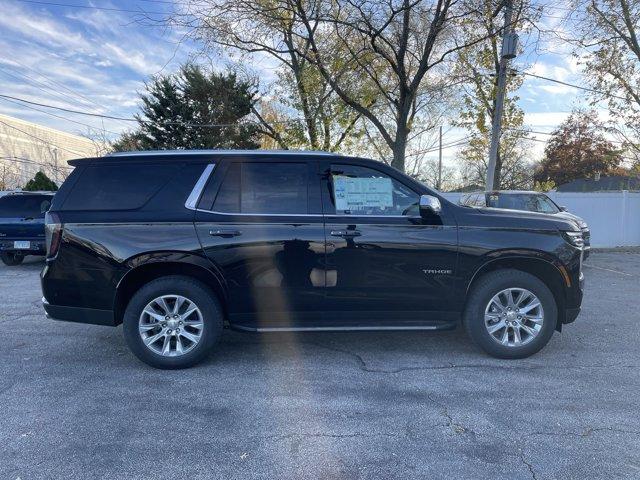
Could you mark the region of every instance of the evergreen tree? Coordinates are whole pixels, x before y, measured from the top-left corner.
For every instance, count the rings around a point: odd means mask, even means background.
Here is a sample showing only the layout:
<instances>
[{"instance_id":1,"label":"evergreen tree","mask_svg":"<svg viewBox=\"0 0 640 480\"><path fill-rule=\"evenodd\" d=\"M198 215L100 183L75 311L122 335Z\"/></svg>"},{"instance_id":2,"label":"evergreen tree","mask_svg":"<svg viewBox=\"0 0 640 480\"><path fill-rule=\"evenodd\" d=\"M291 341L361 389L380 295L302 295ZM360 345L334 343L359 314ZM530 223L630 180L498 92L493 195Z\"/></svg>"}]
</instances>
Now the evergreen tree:
<instances>
[{"instance_id":1,"label":"evergreen tree","mask_svg":"<svg viewBox=\"0 0 640 480\"><path fill-rule=\"evenodd\" d=\"M250 83L239 80L234 73L208 73L198 66L188 64L182 67L177 74L154 77L146 86L146 93L141 95L141 113L136 116L139 125L136 131L124 134L113 146L116 151L132 150L167 149L187 149L236 148L253 149L258 148L259 135L257 126L242 120L251 113L251 108L256 99Z\"/></svg>"},{"instance_id":2,"label":"evergreen tree","mask_svg":"<svg viewBox=\"0 0 640 480\"><path fill-rule=\"evenodd\" d=\"M58 187L46 174L39 170L35 175L33 179L29 180L23 189L25 191L57 191Z\"/></svg>"}]
</instances>

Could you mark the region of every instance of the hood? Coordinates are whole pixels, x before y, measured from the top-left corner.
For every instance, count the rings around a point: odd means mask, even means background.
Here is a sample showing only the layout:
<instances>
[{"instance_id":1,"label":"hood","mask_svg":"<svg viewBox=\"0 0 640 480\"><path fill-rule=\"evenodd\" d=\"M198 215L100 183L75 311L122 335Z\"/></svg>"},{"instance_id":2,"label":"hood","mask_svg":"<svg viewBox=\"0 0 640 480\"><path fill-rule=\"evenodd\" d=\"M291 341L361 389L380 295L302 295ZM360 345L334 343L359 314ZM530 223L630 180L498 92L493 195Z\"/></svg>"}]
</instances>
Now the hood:
<instances>
[{"instance_id":1,"label":"hood","mask_svg":"<svg viewBox=\"0 0 640 480\"><path fill-rule=\"evenodd\" d=\"M487 219L494 218L496 226L502 226L530 228L545 230L581 231L580 225L575 219L570 217L576 217L570 214L570 216L555 214L540 213L528 211L486 207L474 208ZM560 212L565 214L568 212Z\"/></svg>"},{"instance_id":2,"label":"hood","mask_svg":"<svg viewBox=\"0 0 640 480\"><path fill-rule=\"evenodd\" d=\"M587 223L580 217L572 213L564 211L561 211L553 215L562 218L570 220L576 222L581 227L579 228L587 227Z\"/></svg>"}]
</instances>

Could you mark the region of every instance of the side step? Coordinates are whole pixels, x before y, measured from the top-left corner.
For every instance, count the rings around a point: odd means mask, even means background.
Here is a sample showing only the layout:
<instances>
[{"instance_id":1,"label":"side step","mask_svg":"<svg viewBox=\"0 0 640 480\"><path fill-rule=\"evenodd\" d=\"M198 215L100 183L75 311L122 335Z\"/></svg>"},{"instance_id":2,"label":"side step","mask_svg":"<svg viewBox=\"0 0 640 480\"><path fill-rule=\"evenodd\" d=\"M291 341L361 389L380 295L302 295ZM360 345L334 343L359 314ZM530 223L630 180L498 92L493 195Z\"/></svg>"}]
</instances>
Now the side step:
<instances>
[{"instance_id":1,"label":"side step","mask_svg":"<svg viewBox=\"0 0 640 480\"><path fill-rule=\"evenodd\" d=\"M230 324L229 327L234 330L265 333L272 332L332 332L365 331L433 331L452 330L457 327L457 322L443 322L438 324L420 325L379 325L357 326L293 326L271 327L259 327L236 324Z\"/></svg>"}]
</instances>

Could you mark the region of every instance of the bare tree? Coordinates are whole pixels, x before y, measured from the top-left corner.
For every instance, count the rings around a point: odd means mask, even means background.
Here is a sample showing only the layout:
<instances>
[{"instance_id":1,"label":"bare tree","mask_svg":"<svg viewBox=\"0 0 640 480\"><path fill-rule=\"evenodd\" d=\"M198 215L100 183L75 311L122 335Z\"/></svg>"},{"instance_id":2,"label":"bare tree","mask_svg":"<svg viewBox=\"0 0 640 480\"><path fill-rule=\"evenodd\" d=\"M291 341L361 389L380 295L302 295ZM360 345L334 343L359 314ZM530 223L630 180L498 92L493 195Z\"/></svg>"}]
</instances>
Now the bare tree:
<instances>
[{"instance_id":1,"label":"bare tree","mask_svg":"<svg viewBox=\"0 0 640 480\"><path fill-rule=\"evenodd\" d=\"M640 151L640 0L574 0L574 11L570 13L576 35L569 39L576 47L575 53L581 61L585 78L592 88L590 93L593 103L606 102L612 118L623 125L618 128L618 135L632 156L638 158Z\"/></svg>"},{"instance_id":2,"label":"bare tree","mask_svg":"<svg viewBox=\"0 0 640 480\"><path fill-rule=\"evenodd\" d=\"M500 187L504 189L528 189L533 187L534 165L528 154L531 148L531 141L526 138L520 139L517 134L501 138L501 148L503 157ZM489 145L489 136L474 136L469 142L468 146L461 150L460 155L461 174L469 184L484 185L488 166L488 158L487 153Z\"/></svg>"},{"instance_id":3,"label":"bare tree","mask_svg":"<svg viewBox=\"0 0 640 480\"><path fill-rule=\"evenodd\" d=\"M466 18L477 11L477 2L457 0L391 0L384 2L373 0L343 0L309 3L297 0L294 13L300 18L304 28L300 34L309 40L310 52L299 52L313 62L328 83L344 102L374 125L392 153L392 166L405 171L407 146L415 122L427 105L432 104L435 97L452 84L449 67L446 62L450 54L480 42L489 35L483 32L463 42L456 41L460 24ZM353 90L353 72L358 72L366 78L369 89L377 98L375 105L368 105L360 90ZM330 53L337 50L347 53L339 64L331 61Z\"/></svg>"},{"instance_id":4,"label":"bare tree","mask_svg":"<svg viewBox=\"0 0 640 480\"><path fill-rule=\"evenodd\" d=\"M185 29L188 35L202 42L205 51L224 51L248 63L265 58L277 62L277 80L270 86L270 94L255 106L254 113L261 126L262 133L271 140L265 143L283 148L307 147L332 151L342 148L350 138L362 136L361 116L341 101L314 65L307 57L310 47L309 39L299 34L300 20L295 11L294 0L260 0L250 1L224 0L185 0L178 11L164 22ZM339 61L340 52L332 52L332 59ZM368 100L369 106L376 101L373 97Z\"/></svg>"},{"instance_id":5,"label":"bare tree","mask_svg":"<svg viewBox=\"0 0 640 480\"><path fill-rule=\"evenodd\" d=\"M279 80L294 92L294 96L282 103L302 113L300 121L309 143L314 148L333 149L348 137L372 135L375 131L364 132L365 122L371 123L389 151L392 165L405 171L407 146L428 125L432 114L422 117L444 90L452 86L447 58L452 53L486 39L483 33L462 43L455 41L459 23L478 8L473 0L293 0L258 0L247 2L232 0L188 0L166 23L180 27L189 35L204 42L205 49L216 48L238 53L242 58L266 56L284 67ZM256 112L268 135L281 146L287 147L287 129L268 122L266 116ZM298 127L291 121L294 131Z\"/></svg>"},{"instance_id":6,"label":"bare tree","mask_svg":"<svg viewBox=\"0 0 640 480\"><path fill-rule=\"evenodd\" d=\"M15 167L17 162L12 162L10 158L0 158L0 191L10 190L20 187L19 181L20 177Z\"/></svg>"}]
</instances>

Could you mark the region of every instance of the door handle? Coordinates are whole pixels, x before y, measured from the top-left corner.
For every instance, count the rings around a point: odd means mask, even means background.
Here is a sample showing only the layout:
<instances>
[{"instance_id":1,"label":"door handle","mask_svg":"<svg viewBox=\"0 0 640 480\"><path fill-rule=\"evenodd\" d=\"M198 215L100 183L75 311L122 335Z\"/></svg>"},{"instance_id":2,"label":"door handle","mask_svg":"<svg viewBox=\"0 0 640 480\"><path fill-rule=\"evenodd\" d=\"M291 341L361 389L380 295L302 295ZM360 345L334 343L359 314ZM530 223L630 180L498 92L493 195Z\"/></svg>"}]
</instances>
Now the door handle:
<instances>
[{"instance_id":1,"label":"door handle","mask_svg":"<svg viewBox=\"0 0 640 480\"><path fill-rule=\"evenodd\" d=\"M361 236L361 232L356 230L338 230L336 231L331 231L330 235L332 236L336 236L345 238L350 237L354 237Z\"/></svg>"},{"instance_id":2,"label":"door handle","mask_svg":"<svg viewBox=\"0 0 640 480\"><path fill-rule=\"evenodd\" d=\"M209 231L209 235L212 236L216 236L226 238L230 238L232 237L239 236L243 233L241 231L237 230L218 229L214 229Z\"/></svg>"}]
</instances>

